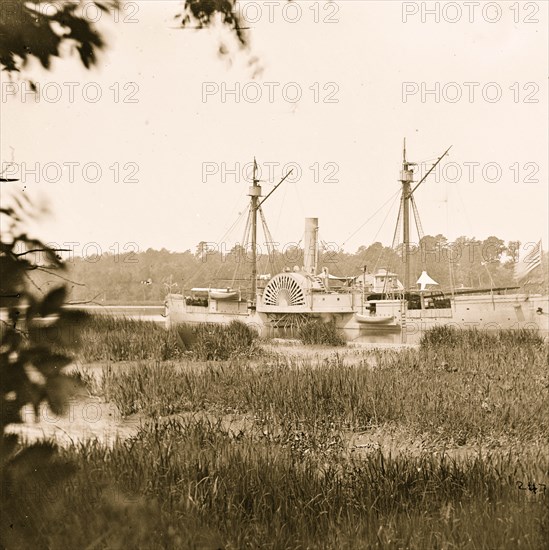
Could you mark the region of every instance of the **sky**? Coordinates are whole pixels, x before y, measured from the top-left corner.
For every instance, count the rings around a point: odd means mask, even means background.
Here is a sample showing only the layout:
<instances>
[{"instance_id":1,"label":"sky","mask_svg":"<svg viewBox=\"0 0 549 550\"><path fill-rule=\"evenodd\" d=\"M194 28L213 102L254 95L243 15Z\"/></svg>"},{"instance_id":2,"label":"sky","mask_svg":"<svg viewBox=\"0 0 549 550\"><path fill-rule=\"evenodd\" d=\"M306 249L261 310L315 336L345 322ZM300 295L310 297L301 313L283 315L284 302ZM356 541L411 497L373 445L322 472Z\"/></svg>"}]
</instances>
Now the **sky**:
<instances>
[{"instance_id":1,"label":"sky","mask_svg":"<svg viewBox=\"0 0 549 550\"><path fill-rule=\"evenodd\" d=\"M453 146L436 171L414 192L425 234L485 238L493 234L505 240L548 241L548 3L476 2L308 1L289 7L282 1L238 3L250 32L250 50L240 52L223 29L181 30L175 17L180 11L180 1L128 1L113 21L103 15L96 24L108 41L98 67L86 72L69 53L48 72L33 64L26 71L38 85L39 93L33 95L24 82L1 77L0 163L5 174L21 180L2 189L2 197L17 189L48 202L52 214L32 229L48 243L72 243L76 254L165 248L174 251L194 250L200 241L215 243L222 250L242 240L251 162L257 157L265 196L292 167L294 171L263 206L273 238L282 246L302 240L305 217L319 217L320 239L353 252L378 240L390 246L396 222L403 139L407 138L407 160L417 162L419 178L448 147ZM98 14L89 8L85 15L93 21ZM219 56L221 44L231 55Z\"/></svg>"}]
</instances>

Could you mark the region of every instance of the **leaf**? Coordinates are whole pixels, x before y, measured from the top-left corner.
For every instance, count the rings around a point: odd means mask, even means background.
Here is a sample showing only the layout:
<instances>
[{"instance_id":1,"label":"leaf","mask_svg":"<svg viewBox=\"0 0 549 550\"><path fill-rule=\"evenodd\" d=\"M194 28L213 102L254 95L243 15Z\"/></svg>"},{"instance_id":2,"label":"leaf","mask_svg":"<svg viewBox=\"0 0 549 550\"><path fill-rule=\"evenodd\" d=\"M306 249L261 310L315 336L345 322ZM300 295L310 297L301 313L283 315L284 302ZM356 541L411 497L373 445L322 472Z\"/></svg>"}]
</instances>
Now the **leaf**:
<instances>
[{"instance_id":1,"label":"leaf","mask_svg":"<svg viewBox=\"0 0 549 550\"><path fill-rule=\"evenodd\" d=\"M40 347L49 347L69 349L76 349L81 343L81 333L80 329L83 322L90 318L88 313L78 310L61 310L59 313L59 319L52 323L36 322L31 325L29 329L29 336L33 344Z\"/></svg>"},{"instance_id":2,"label":"leaf","mask_svg":"<svg viewBox=\"0 0 549 550\"><path fill-rule=\"evenodd\" d=\"M2 452L0 455L0 468L6 462L15 450L18 442L18 434L6 434L2 436L2 442L1 444Z\"/></svg>"},{"instance_id":3,"label":"leaf","mask_svg":"<svg viewBox=\"0 0 549 550\"><path fill-rule=\"evenodd\" d=\"M41 465L49 461L55 453L57 449L56 445L50 442L39 442L24 448L10 461L10 467L13 468L19 467L24 465L26 468L34 470Z\"/></svg>"},{"instance_id":4,"label":"leaf","mask_svg":"<svg viewBox=\"0 0 549 550\"><path fill-rule=\"evenodd\" d=\"M5 332L2 338L2 342L1 346L7 348L2 352L9 352L14 351L18 349L23 339L20 331L16 330L12 327L8 327Z\"/></svg>"},{"instance_id":5,"label":"leaf","mask_svg":"<svg viewBox=\"0 0 549 550\"><path fill-rule=\"evenodd\" d=\"M46 295L40 306L40 314L45 317L54 313L58 313L64 303L66 299L66 287L62 286L55 289Z\"/></svg>"},{"instance_id":6,"label":"leaf","mask_svg":"<svg viewBox=\"0 0 549 550\"><path fill-rule=\"evenodd\" d=\"M14 490L19 485L45 480L51 483L57 481L49 476L57 450L56 445L50 442L40 442L24 448L19 452L10 460L6 463L6 470L9 474L10 484Z\"/></svg>"},{"instance_id":7,"label":"leaf","mask_svg":"<svg viewBox=\"0 0 549 550\"><path fill-rule=\"evenodd\" d=\"M45 389L42 385L32 382L27 379L15 390L17 397L15 402L20 408L28 403L32 404L35 416L35 421L39 422L39 413L40 403L45 399L46 395Z\"/></svg>"},{"instance_id":8,"label":"leaf","mask_svg":"<svg viewBox=\"0 0 549 550\"><path fill-rule=\"evenodd\" d=\"M32 361L32 363L40 372L46 376L50 376L59 373L62 368L72 363L73 359L70 357L62 354L50 353L46 351L37 355Z\"/></svg>"},{"instance_id":9,"label":"leaf","mask_svg":"<svg viewBox=\"0 0 549 550\"><path fill-rule=\"evenodd\" d=\"M96 0L94 3L97 7L103 11L103 12L108 13L113 10L117 9L120 5L120 1L118 0L109 0L105 2L100 2Z\"/></svg>"},{"instance_id":10,"label":"leaf","mask_svg":"<svg viewBox=\"0 0 549 550\"><path fill-rule=\"evenodd\" d=\"M45 385L45 389L48 403L52 412L60 415L65 413L68 405L68 400L78 394L77 393L85 387L83 385L78 379L64 375L57 375L59 376L49 377Z\"/></svg>"},{"instance_id":11,"label":"leaf","mask_svg":"<svg viewBox=\"0 0 549 550\"><path fill-rule=\"evenodd\" d=\"M15 297L24 289L23 279L25 271L25 263L10 256L0 256L0 297L2 300L1 307L8 307L14 304L13 299Z\"/></svg>"},{"instance_id":12,"label":"leaf","mask_svg":"<svg viewBox=\"0 0 549 550\"><path fill-rule=\"evenodd\" d=\"M24 369L24 362L20 359L13 363L10 363L9 358L7 353L1 355L0 369L0 384L3 393L8 393L12 391L18 392L28 380L27 374Z\"/></svg>"},{"instance_id":13,"label":"leaf","mask_svg":"<svg viewBox=\"0 0 549 550\"><path fill-rule=\"evenodd\" d=\"M28 298L28 305L26 313L26 317L27 325L31 325L30 324L32 320L38 313L39 308L39 304L33 297L29 295Z\"/></svg>"},{"instance_id":14,"label":"leaf","mask_svg":"<svg viewBox=\"0 0 549 550\"><path fill-rule=\"evenodd\" d=\"M20 411L20 405L15 401L8 401L4 399L0 406L2 406L2 422L5 426L11 424L17 424L22 423L22 419Z\"/></svg>"}]
</instances>

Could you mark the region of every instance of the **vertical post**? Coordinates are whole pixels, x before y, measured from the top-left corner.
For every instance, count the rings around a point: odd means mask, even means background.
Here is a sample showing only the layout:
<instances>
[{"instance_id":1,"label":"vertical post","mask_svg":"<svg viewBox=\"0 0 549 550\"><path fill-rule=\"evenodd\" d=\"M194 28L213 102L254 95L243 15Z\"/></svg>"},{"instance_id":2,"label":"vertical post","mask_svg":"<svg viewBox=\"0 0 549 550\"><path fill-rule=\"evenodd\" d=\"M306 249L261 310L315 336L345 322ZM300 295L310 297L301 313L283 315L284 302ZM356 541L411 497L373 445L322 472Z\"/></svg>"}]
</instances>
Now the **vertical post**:
<instances>
[{"instance_id":1,"label":"vertical post","mask_svg":"<svg viewBox=\"0 0 549 550\"><path fill-rule=\"evenodd\" d=\"M318 268L318 218L306 218L305 221L304 246L304 270L310 275L316 275Z\"/></svg>"},{"instance_id":2,"label":"vertical post","mask_svg":"<svg viewBox=\"0 0 549 550\"><path fill-rule=\"evenodd\" d=\"M415 163L409 163L406 158L406 139L404 139L403 154L403 165L400 178L402 186L403 226L403 259L405 266L404 293L405 293L401 308L401 342L406 344L407 338L407 320L406 318L408 306L408 301L405 294L410 292L410 276L411 272L410 265L410 201L412 193L411 185L413 182L413 171L411 168Z\"/></svg>"},{"instance_id":3,"label":"vertical post","mask_svg":"<svg viewBox=\"0 0 549 550\"><path fill-rule=\"evenodd\" d=\"M409 292L410 288L410 229L409 206L409 202L410 184L404 181L402 191L404 199L403 206L403 255L405 266L405 277L404 288L405 292Z\"/></svg>"},{"instance_id":4,"label":"vertical post","mask_svg":"<svg viewBox=\"0 0 549 550\"><path fill-rule=\"evenodd\" d=\"M410 167L415 163L409 163L406 158L406 141L404 138L403 157L403 166L400 179L402 185L403 211L403 259L405 266L405 273L404 290L406 294L410 289L410 212L411 185L413 182L413 171Z\"/></svg>"},{"instance_id":5,"label":"vertical post","mask_svg":"<svg viewBox=\"0 0 549 550\"><path fill-rule=\"evenodd\" d=\"M252 224L252 237L251 241L252 251L252 271L251 275L252 279L251 291L252 295L252 302L255 306L256 301L257 285L257 220L258 200L261 194L261 187L257 178L257 164L254 156L253 179L253 185L250 187L249 194L251 198Z\"/></svg>"}]
</instances>

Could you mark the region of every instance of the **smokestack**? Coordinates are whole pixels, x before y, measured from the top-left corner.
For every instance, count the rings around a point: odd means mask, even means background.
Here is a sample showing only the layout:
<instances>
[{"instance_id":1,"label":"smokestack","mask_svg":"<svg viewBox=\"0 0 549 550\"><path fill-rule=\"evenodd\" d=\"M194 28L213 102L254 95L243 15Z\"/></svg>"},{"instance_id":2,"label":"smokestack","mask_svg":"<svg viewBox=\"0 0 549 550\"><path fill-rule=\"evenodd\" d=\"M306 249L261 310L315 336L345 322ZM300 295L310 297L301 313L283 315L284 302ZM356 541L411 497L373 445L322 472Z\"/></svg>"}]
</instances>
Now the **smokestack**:
<instances>
[{"instance_id":1,"label":"smokestack","mask_svg":"<svg viewBox=\"0 0 549 550\"><path fill-rule=\"evenodd\" d=\"M305 272L311 275L317 275L318 255L318 218L306 218L305 221L304 250L304 268Z\"/></svg>"}]
</instances>

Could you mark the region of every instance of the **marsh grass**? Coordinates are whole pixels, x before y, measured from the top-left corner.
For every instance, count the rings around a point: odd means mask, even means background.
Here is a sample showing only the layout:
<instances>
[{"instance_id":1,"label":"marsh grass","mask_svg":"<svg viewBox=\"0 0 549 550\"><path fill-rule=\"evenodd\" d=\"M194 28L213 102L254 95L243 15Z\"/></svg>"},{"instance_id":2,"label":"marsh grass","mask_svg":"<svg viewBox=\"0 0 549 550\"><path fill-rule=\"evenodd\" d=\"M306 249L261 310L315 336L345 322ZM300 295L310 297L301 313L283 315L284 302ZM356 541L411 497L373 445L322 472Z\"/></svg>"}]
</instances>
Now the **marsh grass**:
<instances>
[{"instance_id":1,"label":"marsh grass","mask_svg":"<svg viewBox=\"0 0 549 550\"><path fill-rule=\"evenodd\" d=\"M474 457L458 462L443 456L387 456L379 452L358 459L337 453L328 460L315 452L304 456L287 445L233 436L214 421L154 421L133 438L109 448L92 441L65 450L65 457L76 462L80 469L61 494L47 495L54 506L36 527L36 547L61 548L335 548L543 548L548 504L543 495L528 495L517 489L516 481L538 479L541 471L549 471L547 456L537 456L534 468L511 455ZM36 494L22 491L15 514L22 514L35 502Z\"/></svg>"},{"instance_id":2,"label":"marsh grass","mask_svg":"<svg viewBox=\"0 0 549 550\"><path fill-rule=\"evenodd\" d=\"M87 362L106 361L137 361L149 359L163 361L179 359L186 356L191 357L197 361L222 360L253 356L257 351L257 334L242 322L234 321L228 324L215 324L181 325L169 330L155 322L103 315L91 315L89 320L81 327L81 345L78 356L80 360ZM187 346L181 335L184 331L191 332L193 336L191 345Z\"/></svg>"},{"instance_id":3,"label":"marsh grass","mask_svg":"<svg viewBox=\"0 0 549 550\"><path fill-rule=\"evenodd\" d=\"M505 347L526 345L536 347L543 347L544 340L537 330L525 329L514 330L482 331L477 329L463 330L458 329L450 325L443 325L431 329L425 332L420 339L420 346L424 349L436 347L454 347L480 349L501 345Z\"/></svg>"},{"instance_id":4,"label":"marsh grass","mask_svg":"<svg viewBox=\"0 0 549 550\"><path fill-rule=\"evenodd\" d=\"M216 361L240 358L245 357L250 357L257 353L258 349L257 343L258 337L256 332L245 324L239 321L234 320L227 324L221 324L205 323L190 327L184 325L180 328L190 330L193 334L193 341L190 347L193 358L199 361Z\"/></svg>"},{"instance_id":5,"label":"marsh grass","mask_svg":"<svg viewBox=\"0 0 549 550\"><path fill-rule=\"evenodd\" d=\"M235 413L253 415L261 425L316 426L320 421L333 422L337 428L356 431L389 424L402 426L418 437L427 435L457 445L509 438L526 441L549 440L549 381L547 377L547 345L536 341L515 345L511 338L508 343L477 349L463 346L439 348L424 344L420 349L364 351L360 363L352 352L338 352L327 358L304 358L275 355L250 362L239 360L217 364L169 363L145 361L131 368L107 367L103 377L103 391L108 400L115 402L124 415L139 411L148 416L164 415L190 411L214 410L222 414ZM353 357L352 364L346 357Z\"/></svg>"},{"instance_id":6,"label":"marsh grass","mask_svg":"<svg viewBox=\"0 0 549 550\"><path fill-rule=\"evenodd\" d=\"M338 350L326 357L288 356L274 353L207 362L144 359L130 366L105 365L98 390L125 415L139 413L148 420L135 437L107 446L93 440L64 449L63 458L76 462L79 470L60 493L37 495L37 487L22 487L12 512L15 537L26 516L37 518L32 527L35 548L209 548L445 549L544 548L549 537L549 490L542 491L540 484L549 486L547 344L529 334L488 335L465 331L428 334L418 349L390 350ZM427 442L418 452L359 451L346 444L348 434L396 426ZM468 446L468 452L454 459L443 449ZM537 493L524 489L530 481L540 487ZM47 503L41 514L33 513L40 501ZM229 426L226 417L241 421Z\"/></svg>"},{"instance_id":7,"label":"marsh grass","mask_svg":"<svg viewBox=\"0 0 549 550\"><path fill-rule=\"evenodd\" d=\"M163 326L151 321L135 320L123 317L117 317L105 314L91 316L80 328L81 345L78 354L79 359L86 362L105 361L125 361L151 359L166 360L179 358L182 354L184 349L175 332L166 330Z\"/></svg>"},{"instance_id":8,"label":"marsh grass","mask_svg":"<svg viewBox=\"0 0 549 550\"><path fill-rule=\"evenodd\" d=\"M346 341L337 330L335 320L333 320L326 322L320 319L310 319L299 326L298 333L299 338L305 345L316 345L341 346L345 345Z\"/></svg>"}]
</instances>

